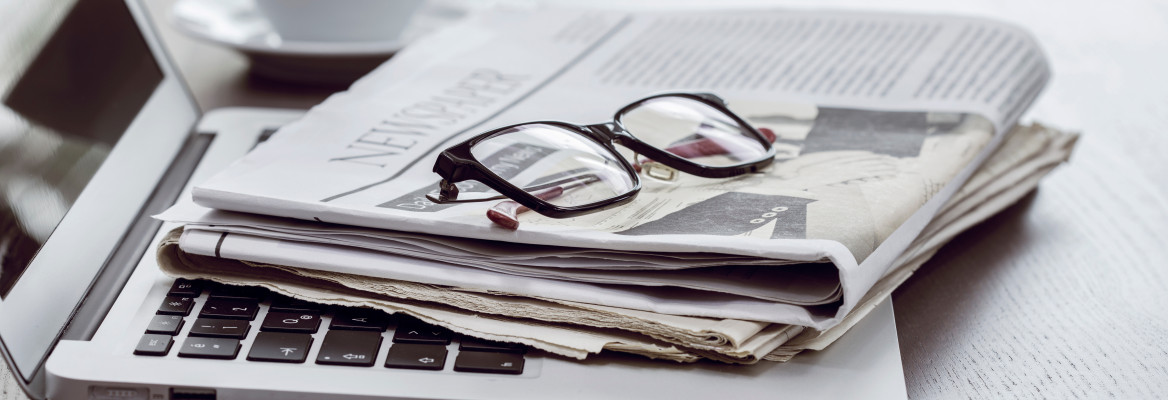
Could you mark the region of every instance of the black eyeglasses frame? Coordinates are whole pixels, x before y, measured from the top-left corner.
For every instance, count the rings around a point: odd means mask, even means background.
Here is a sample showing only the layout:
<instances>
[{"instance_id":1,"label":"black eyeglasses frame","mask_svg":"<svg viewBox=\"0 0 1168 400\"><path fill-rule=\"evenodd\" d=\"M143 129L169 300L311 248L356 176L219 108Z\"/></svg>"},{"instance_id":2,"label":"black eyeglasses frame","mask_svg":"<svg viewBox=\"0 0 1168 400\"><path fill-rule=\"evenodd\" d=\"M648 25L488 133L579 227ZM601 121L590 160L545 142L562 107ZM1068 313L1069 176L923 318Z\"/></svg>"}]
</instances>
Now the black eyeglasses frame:
<instances>
[{"instance_id":1,"label":"black eyeglasses frame","mask_svg":"<svg viewBox=\"0 0 1168 400\"><path fill-rule=\"evenodd\" d=\"M618 152L614 145L618 144L661 164L692 175L709 178L727 178L757 172L773 163L775 150L767 138L742 118L727 108L725 101L713 94L672 92L653 95L628 104L616 112L611 122L588 125L579 125L557 121L534 121L510 125L488 131L448 148L439 155L432 170L441 176L439 197L427 194L428 199L438 204L487 201L501 198L497 197L468 200L457 200L458 189L455 183L470 180L481 182L502 195L538 213L553 218L566 218L600 211L628 203L636 197L642 187L638 172L628 160ZM565 207L554 205L510 183L496 174L473 157L471 150L477 144L518 127L527 125L550 125L577 133L599 144L616 159L633 180L634 187L626 193L604 200L579 206ZM711 107L729 117L756 139L768 152L759 159L732 165L714 167L698 164L642 141L627 131L621 122L622 116L646 102L664 97L679 97L697 101Z\"/></svg>"}]
</instances>

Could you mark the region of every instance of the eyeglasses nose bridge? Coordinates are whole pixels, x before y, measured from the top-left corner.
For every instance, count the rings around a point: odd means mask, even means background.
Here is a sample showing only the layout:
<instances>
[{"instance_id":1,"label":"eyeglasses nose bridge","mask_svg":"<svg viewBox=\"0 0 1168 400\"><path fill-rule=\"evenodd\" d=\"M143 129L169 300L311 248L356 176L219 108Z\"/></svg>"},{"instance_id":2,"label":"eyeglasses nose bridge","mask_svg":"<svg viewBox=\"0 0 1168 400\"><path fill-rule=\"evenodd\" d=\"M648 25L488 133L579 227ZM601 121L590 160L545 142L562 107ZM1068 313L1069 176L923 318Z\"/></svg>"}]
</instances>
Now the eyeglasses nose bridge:
<instances>
[{"instance_id":1,"label":"eyeglasses nose bridge","mask_svg":"<svg viewBox=\"0 0 1168 400\"><path fill-rule=\"evenodd\" d=\"M674 168L654 161L650 161L639 165L641 166L643 175L665 182L674 182L678 180L680 176L680 172Z\"/></svg>"}]
</instances>

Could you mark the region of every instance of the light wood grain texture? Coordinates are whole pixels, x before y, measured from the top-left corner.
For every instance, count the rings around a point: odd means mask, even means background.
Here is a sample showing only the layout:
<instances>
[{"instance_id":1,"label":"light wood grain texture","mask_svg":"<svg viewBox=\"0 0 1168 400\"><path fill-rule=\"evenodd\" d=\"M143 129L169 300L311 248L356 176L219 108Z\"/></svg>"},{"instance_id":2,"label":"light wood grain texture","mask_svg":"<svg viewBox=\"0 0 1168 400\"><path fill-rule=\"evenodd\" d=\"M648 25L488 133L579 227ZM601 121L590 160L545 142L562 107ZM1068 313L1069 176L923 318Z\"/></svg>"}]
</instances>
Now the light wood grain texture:
<instances>
[{"instance_id":1,"label":"light wood grain texture","mask_svg":"<svg viewBox=\"0 0 1168 400\"><path fill-rule=\"evenodd\" d=\"M1031 14L1001 15L1006 19L1021 20L1043 41L1055 71L1054 80L1027 117L1084 132L1071 162L1052 174L1032 197L956 239L893 295L908 392L912 398L1162 398L1168 395L1168 272L1168 99L1168 7L1159 3L1125 1L1057 3Z\"/></svg>"},{"instance_id":2,"label":"light wood grain texture","mask_svg":"<svg viewBox=\"0 0 1168 400\"><path fill-rule=\"evenodd\" d=\"M0 366L0 399L7 400L24 400L28 398L23 392L11 371L6 365Z\"/></svg>"},{"instance_id":3,"label":"light wood grain texture","mask_svg":"<svg viewBox=\"0 0 1168 400\"><path fill-rule=\"evenodd\" d=\"M830 6L979 14L1015 22L1029 28L1043 44L1056 72L1046 92L1024 118L1084 132L1072 162L1053 173L1034 195L957 238L893 295L909 397L916 399L962 398L1168 398L1168 72L1168 4L1144 0L1039 2L1035 1L987 0L944 3L922 0L903 0L874 3L846 0L804 1L794 5L819 7ZM243 56L178 35L161 18L173 0L148 2L165 40L203 110L229 106L308 107L325 98L331 89L297 87L249 77ZM2 399L24 398L13 381L4 378ZM775 4L763 1L743 0L735 3ZM696 1L675 1L667 4L685 6Z\"/></svg>"}]
</instances>

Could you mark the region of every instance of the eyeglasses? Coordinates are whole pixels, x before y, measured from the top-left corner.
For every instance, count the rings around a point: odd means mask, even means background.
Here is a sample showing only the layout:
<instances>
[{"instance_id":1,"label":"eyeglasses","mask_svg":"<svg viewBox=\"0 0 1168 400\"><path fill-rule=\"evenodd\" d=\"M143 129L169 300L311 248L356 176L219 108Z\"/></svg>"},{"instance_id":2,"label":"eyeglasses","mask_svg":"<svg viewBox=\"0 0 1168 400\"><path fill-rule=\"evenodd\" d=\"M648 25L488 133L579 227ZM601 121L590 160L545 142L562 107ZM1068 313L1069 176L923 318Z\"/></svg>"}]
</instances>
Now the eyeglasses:
<instances>
[{"instance_id":1,"label":"eyeglasses","mask_svg":"<svg viewBox=\"0 0 1168 400\"><path fill-rule=\"evenodd\" d=\"M634 199L642 186L638 171L656 179L672 180L676 171L707 178L726 178L756 172L772 163L775 153L771 143L774 139L761 133L727 108L724 101L715 95L703 93L669 93L647 97L620 108L612 122L584 126L552 121L527 122L495 129L448 148L439 155L433 170L441 176L439 196L427 195L429 200L439 204L487 201L509 198L526 208L552 218L573 217L622 205ZM619 153L614 143L633 151L633 164Z\"/></svg>"}]
</instances>

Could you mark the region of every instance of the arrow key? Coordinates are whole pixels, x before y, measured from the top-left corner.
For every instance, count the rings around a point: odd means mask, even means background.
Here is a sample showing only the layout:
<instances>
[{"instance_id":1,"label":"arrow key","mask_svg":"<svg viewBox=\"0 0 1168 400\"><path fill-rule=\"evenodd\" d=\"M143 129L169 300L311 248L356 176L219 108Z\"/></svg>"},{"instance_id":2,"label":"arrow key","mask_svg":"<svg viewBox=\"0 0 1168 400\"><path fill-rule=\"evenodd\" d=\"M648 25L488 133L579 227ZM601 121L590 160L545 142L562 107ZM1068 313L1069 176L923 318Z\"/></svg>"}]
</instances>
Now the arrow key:
<instances>
[{"instance_id":1,"label":"arrow key","mask_svg":"<svg viewBox=\"0 0 1168 400\"><path fill-rule=\"evenodd\" d=\"M417 320L407 320L398 325L394 332L393 343L406 343L423 344L444 345L449 344L452 336L450 331L443 328L421 322Z\"/></svg>"},{"instance_id":2,"label":"arrow key","mask_svg":"<svg viewBox=\"0 0 1168 400\"><path fill-rule=\"evenodd\" d=\"M253 361L299 363L304 363L313 340L309 334L274 332L259 332L255 339L246 360Z\"/></svg>"},{"instance_id":3,"label":"arrow key","mask_svg":"<svg viewBox=\"0 0 1168 400\"><path fill-rule=\"evenodd\" d=\"M399 343L391 346L385 363L385 367L390 368L396 368L430 370L442 370L444 365L447 354L447 350L445 346L437 345L413 344L403 344Z\"/></svg>"}]
</instances>

